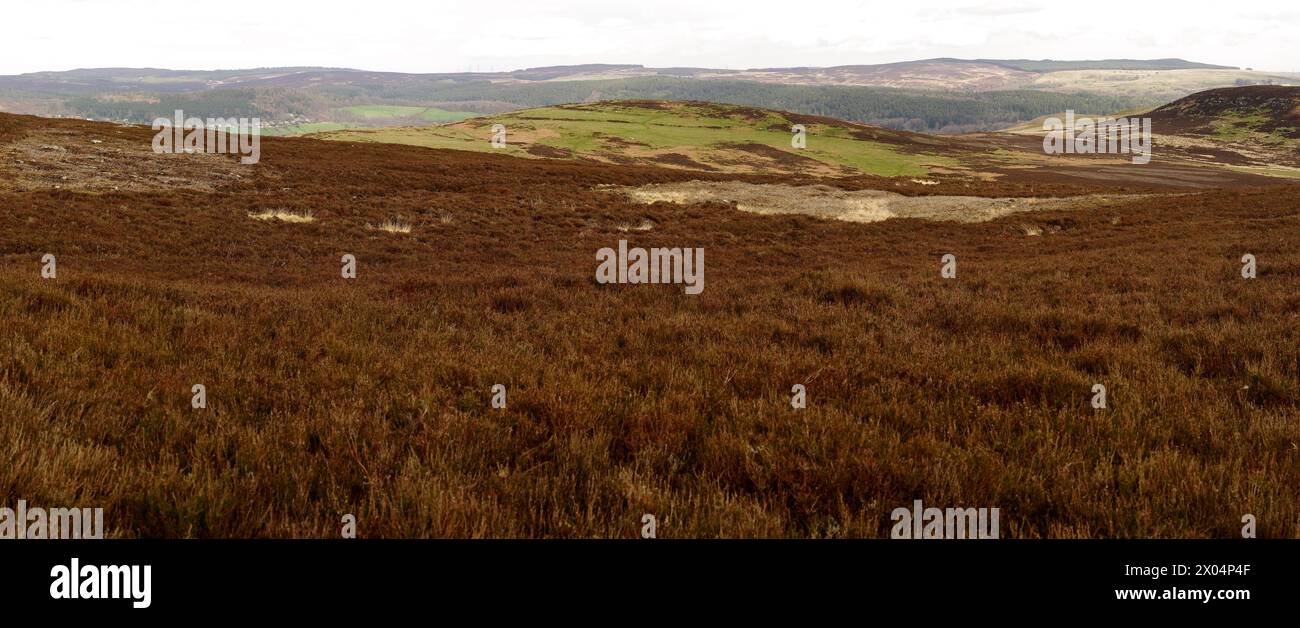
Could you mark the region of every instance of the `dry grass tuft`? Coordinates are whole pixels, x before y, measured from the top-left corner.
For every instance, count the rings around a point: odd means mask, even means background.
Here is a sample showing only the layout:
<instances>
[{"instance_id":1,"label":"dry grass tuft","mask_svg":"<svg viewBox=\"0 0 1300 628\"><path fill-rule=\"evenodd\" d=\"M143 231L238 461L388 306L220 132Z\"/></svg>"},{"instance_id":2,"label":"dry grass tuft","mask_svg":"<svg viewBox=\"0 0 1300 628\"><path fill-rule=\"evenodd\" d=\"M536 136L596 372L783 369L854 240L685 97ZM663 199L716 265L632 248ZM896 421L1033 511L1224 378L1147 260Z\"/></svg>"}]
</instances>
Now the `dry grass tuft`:
<instances>
[{"instance_id":1,"label":"dry grass tuft","mask_svg":"<svg viewBox=\"0 0 1300 628\"><path fill-rule=\"evenodd\" d=\"M398 219L387 219L376 226L366 225L373 230L383 231L389 233L399 233L406 234L412 232L412 226Z\"/></svg>"},{"instance_id":2,"label":"dry grass tuft","mask_svg":"<svg viewBox=\"0 0 1300 628\"><path fill-rule=\"evenodd\" d=\"M249 213L248 216L256 220L263 221L275 220L292 223L308 223L316 221L313 213L309 210L301 212L281 209L268 209L253 213Z\"/></svg>"},{"instance_id":3,"label":"dry grass tuft","mask_svg":"<svg viewBox=\"0 0 1300 628\"><path fill-rule=\"evenodd\" d=\"M634 226L629 223L622 223L616 226L617 231L625 233L631 231L644 232L654 230L655 224L652 220L644 219Z\"/></svg>"}]
</instances>

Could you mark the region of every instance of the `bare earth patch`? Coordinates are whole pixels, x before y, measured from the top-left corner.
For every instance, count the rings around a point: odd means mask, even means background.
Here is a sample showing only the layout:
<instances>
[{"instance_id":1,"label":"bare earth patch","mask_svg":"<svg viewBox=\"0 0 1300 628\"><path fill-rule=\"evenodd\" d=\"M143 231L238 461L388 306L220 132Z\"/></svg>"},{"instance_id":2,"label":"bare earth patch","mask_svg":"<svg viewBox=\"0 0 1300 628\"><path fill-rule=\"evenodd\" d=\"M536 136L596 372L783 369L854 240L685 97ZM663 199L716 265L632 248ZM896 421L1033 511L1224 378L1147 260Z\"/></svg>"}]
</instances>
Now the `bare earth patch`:
<instances>
[{"instance_id":1,"label":"bare earth patch","mask_svg":"<svg viewBox=\"0 0 1300 628\"><path fill-rule=\"evenodd\" d=\"M738 210L759 214L803 214L824 218L854 222L876 222L894 218L916 218L940 221L981 222L1020 212L1082 209L1133 196L1099 194L1060 198L994 198L967 196L928 196L910 197L892 192L876 190L849 191L823 185L795 186L780 184L756 184L730 181L718 182L692 181L610 189L623 193L635 201L648 204L662 201L681 204L721 201L734 204Z\"/></svg>"}]
</instances>

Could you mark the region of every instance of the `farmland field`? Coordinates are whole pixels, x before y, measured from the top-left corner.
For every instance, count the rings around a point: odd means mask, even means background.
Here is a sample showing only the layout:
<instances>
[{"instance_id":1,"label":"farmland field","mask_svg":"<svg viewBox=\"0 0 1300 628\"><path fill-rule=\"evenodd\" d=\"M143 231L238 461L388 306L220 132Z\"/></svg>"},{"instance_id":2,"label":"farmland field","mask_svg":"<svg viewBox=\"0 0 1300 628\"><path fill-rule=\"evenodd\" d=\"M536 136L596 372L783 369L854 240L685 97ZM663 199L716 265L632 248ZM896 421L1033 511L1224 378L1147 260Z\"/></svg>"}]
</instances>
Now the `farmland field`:
<instances>
[{"instance_id":1,"label":"farmland field","mask_svg":"<svg viewBox=\"0 0 1300 628\"><path fill-rule=\"evenodd\" d=\"M429 122L454 122L478 115L470 112L450 111L434 107L406 106L364 105L339 108L340 112L372 120L407 118L416 118Z\"/></svg>"}]
</instances>

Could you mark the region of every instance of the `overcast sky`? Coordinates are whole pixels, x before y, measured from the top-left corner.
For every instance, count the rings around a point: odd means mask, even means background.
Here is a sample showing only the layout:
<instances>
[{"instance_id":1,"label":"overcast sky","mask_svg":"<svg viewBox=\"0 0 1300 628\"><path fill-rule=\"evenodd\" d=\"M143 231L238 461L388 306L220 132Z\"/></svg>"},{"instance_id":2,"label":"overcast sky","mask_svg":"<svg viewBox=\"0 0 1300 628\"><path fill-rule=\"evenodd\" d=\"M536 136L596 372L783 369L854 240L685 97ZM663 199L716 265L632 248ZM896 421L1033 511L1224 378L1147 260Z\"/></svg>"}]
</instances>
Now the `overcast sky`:
<instances>
[{"instance_id":1,"label":"overcast sky","mask_svg":"<svg viewBox=\"0 0 1300 628\"><path fill-rule=\"evenodd\" d=\"M866 64L936 57L1070 59L1179 57L1195 61L1279 71L1300 71L1300 4L1297 0L1044 2L1036 0L801 1L776 3L759 0L599 0L361 1L226 0L191 4L170 0L19 0L3 4L5 30L0 36L0 74L93 67L158 67L174 69L223 69L276 66L325 66L408 72L484 71L579 63L633 63L651 66L691 66L729 68Z\"/></svg>"}]
</instances>

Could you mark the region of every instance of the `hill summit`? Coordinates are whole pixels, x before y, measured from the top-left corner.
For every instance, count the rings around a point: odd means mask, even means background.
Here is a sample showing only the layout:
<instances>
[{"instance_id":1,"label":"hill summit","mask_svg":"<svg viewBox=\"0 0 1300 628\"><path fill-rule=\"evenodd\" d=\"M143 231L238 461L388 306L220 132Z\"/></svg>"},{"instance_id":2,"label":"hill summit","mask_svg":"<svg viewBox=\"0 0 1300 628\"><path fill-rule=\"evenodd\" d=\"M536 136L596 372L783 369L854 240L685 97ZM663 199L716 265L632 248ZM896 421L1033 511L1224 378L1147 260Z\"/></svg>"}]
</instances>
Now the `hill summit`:
<instances>
[{"instance_id":1,"label":"hill summit","mask_svg":"<svg viewBox=\"0 0 1300 628\"><path fill-rule=\"evenodd\" d=\"M1241 139L1254 135L1271 137L1275 141L1300 138L1300 87L1284 86L1250 86L1213 89L1190 95L1154 110L1149 114L1158 132L1170 134L1213 136L1228 140Z\"/></svg>"}]
</instances>

